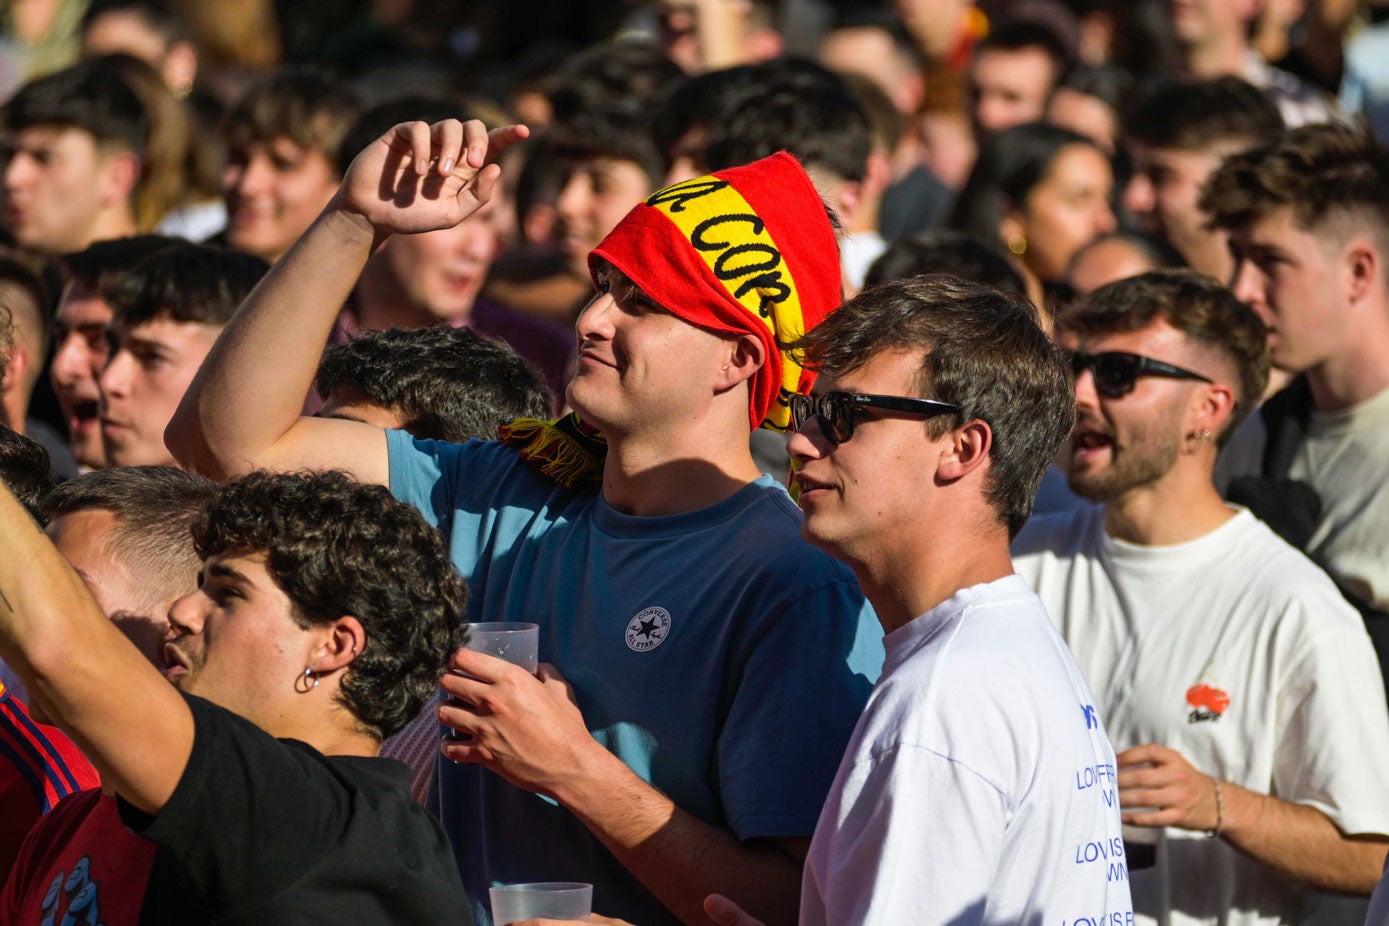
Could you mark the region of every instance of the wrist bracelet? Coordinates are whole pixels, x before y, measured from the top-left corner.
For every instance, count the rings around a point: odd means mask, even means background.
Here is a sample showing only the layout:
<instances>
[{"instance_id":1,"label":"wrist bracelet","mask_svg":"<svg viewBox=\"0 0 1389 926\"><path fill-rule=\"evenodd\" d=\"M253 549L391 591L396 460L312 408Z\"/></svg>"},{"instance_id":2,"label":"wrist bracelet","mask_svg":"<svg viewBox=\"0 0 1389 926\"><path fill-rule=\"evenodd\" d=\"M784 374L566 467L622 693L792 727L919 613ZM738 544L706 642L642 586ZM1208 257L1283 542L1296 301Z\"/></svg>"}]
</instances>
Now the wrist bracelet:
<instances>
[{"instance_id":1,"label":"wrist bracelet","mask_svg":"<svg viewBox=\"0 0 1389 926\"><path fill-rule=\"evenodd\" d=\"M1220 838L1223 824L1223 805L1220 781L1212 776L1208 776L1212 782L1214 790L1217 817L1214 829L1210 830L1205 834L1210 838Z\"/></svg>"}]
</instances>

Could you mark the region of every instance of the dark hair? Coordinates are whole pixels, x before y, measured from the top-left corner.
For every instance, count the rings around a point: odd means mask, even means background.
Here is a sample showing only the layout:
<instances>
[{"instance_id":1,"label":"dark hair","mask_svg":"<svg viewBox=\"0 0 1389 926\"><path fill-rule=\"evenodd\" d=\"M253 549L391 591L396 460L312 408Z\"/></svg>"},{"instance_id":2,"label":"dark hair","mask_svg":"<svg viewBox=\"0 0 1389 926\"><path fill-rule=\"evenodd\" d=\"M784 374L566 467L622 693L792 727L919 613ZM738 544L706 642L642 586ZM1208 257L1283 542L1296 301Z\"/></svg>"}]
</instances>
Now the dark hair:
<instances>
[{"instance_id":1,"label":"dark hair","mask_svg":"<svg viewBox=\"0 0 1389 926\"><path fill-rule=\"evenodd\" d=\"M1010 262L995 245L974 235L955 231L937 231L894 240L870 266L865 277L865 288L889 281L931 274L941 274L991 286L1005 292L1026 295L1026 287L1022 278Z\"/></svg>"},{"instance_id":2,"label":"dark hair","mask_svg":"<svg viewBox=\"0 0 1389 926\"><path fill-rule=\"evenodd\" d=\"M1108 155L1091 139L1068 129L1040 122L1012 126L992 136L984 146L965 186L956 200L949 223L951 228L971 233L987 241L999 242L1000 224L1010 208L1021 208L1032 190L1047 177L1060 153L1071 145L1085 145L1108 159Z\"/></svg>"},{"instance_id":3,"label":"dark hair","mask_svg":"<svg viewBox=\"0 0 1389 926\"><path fill-rule=\"evenodd\" d=\"M1017 52L1034 48L1043 52L1051 63L1053 87L1074 62L1072 52L1054 29L1035 21L1022 19L1000 23L975 45L973 57L976 61L987 51Z\"/></svg>"},{"instance_id":4,"label":"dark hair","mask_svg":"<svg viewBox=\"0 0 1389 926\"><path fill-rule=\"evenodd\" d=\"M83 33L87 32L100 17L110 13L126 13L136 16L152 32L158 35L167 46L189 39L188 31L179 16L162 0L92 0L82 18L81 27Z\"/></svg>"},{"instance_id":5,"label":"dark hair","mask_svg":"<svg viewBox=\"0 0 1389 926\"><path fill-rule=\"evenodd\" d=\"M270 267L263 259L251 255L183 242L159 251L126 273L112 303L117 325L128 328L157 318L224 326Z\"/></svg>"},{"instance_id":6,"label":"dark hair","mask_svg":"<svg viewBox=\"0 0 1389 926\"><path fill-rule=\"evenodd\" d=\"M117 467L84 473L49 490L37 505L46 520L87 511L106 511L114 515L114 524L106 542L105 552L136 574L149 603L159 603L190 591L200 563L191 542L191 530L220 489L214 481L168 466Z\"/></svg>"},{"instance_id":7,"label":"dark hair","mask_svg":"<svg viewBox=\"0 0 1389 926\"><path fill-rule=\"evenodd\" d=\"M148 132L148 115L140 98L124 78L116 62L109 57L84 61L24 84L4 105L2 116L5 130L11 133L31 127L54 126L79 129L91 135L99 145L132 152L143 160Z\"/></svg>"},{"instance_id":8,"label":"dark hair","mask_svg":"<svg viewBox=\"0 0 1389 926\"><path fill-rule=\"evenodd\" d=\"M97 295L108 303L114 302L119 294L121 282L127 274L143 261L162 251L183 243L179 238L160 235L140 235L94 242L82 251L65 255L59 259L69 284Z\"/></svg>"},{"instance_id":9,"label":"dark hair","mask_svg":"<svg viewBox=\"0 0 1389 926\"><path fill-rule=\"evenodd\" d=\"M566 60L556 73L549 96L555 121L562 124L595 107L623 105L641 109L651 106L683 77L681 69L653 42L635 39L616 39L581 50Z\"/></svg>"},{"instance_id":10,"label":"dark hair","mask_svg":"<svg viewBox=\"0 0 1389 926\"><path fill-rule=\"evenodd\" d=\"M395 411L405 419L403 428L415 436L457 442L495 439L498 424L525 417L546 418L551 408L551 395L539 370L509 347L467 328L437 326L412 330L392 329L366 332L351 342L328 349L319 365L314 387L325 401L337 390L348 389L374 404Z\"/></svg>"},{"instance_id":11,"label":"dark hair","mask_svg":"<svg viewBox=\"0 0 1389 926\"><path fill-rule=\"evenodd\" d=\"M38 506L40 498L57 483L48 451L40 442L0 424L0 481L6 485L20 503L38 520L43 520Z\"/></svg>"},{"instance_id":12,"label":"dark hair","mask_svg":"<svg viewBox=\"0 0 1389 926\"><path fill-rule=\"evenodd\" d=\"M1140 95L1125 120L1126 136L1154 148L1168 148L1191 151L1208 151L1225 146L1251 147L1272 141L1283 129L1284 123L1277 107L1267 94L1243 80L1229 76L1208 80L1166 80L1155 83Z\"/></svg>"},{"instance_id":13,"label":"dark hair","mask_svg":"<svg viewBox=\"0 0 1389 926\"><path fill-rule=\"evenodd\" d=\"M451 562L442 536L413 507L395 500L385 487L359 484L342 472L275 474L258 471L230 483L217 497L193 531L198 556L264 553L267 570L292 603L295 620L304 629L350 615L362 623L367 640L342 679L340 699L365 731L383 741L411 721L435 692L450 653L462 643L466 586Z\"/></svg>"},{"instance_id":14,"label":"dark hair","mask_svg":"<svg viewBox=\"0 0 1389 926\"><path fill-rule=\"evenodd\" d=\"M960 405L962 412L930 419L925 424L933 438L976 418L986 422L992 431L991 465L986 482L986 495L1012 539L1027 520L1044 473L1075 422L1074 382L1064 355L1040 327L1036 310L1024 297L987 286L938 275L891 281L863 291L792 346L811 368L835 376L858 369L886 349L926 350L916 386L918 395Z\"/></svg>"},{"instance_id":15,"label":"dark hair","mask_svg":"<svg viewBox=\"0 0 1389 926\"><path fill-rule=\"evenodd\" d=\"M432 124L448 119L466 120L471 118L460 103L447 97L414 94L395 98L371 107L359 115L345 134L336 154L336 165L339 175L344 175L354 158L363 150L397 124L409 121L422 121Z\"/></svg>"},{"instance_id":16,"label":"dark hair","mask_svg":"<svg viewBox=\"0 0 1389 926\"><path fill-rule=\"evenodd\" d=\"M724 72L723 93L714 87L720 105L705 124L710 135L705 150L705 167L710 171L744 165L786 149L808 168L822 168L845 180L863 180L872 143L869 122L863 107L842 77L809 60L789 58L749 66Z\"/></svg>"},{"instance_id":17,"label":"dark hair","mask_svg":"<svg viewBox=\"0 0 1389 926\"><path fill-rule=\"evenodd\" d=\"M561 160L567 167L566 176L572 175L581 163L602 157L634 163L646 174L652 191L660 186L664 176L664 165L650 132L651 110L647 107L625 104L600 104L576 114L565 123L554 127L547 138L551 155Z\"/></svg>"},{"instance_id":18,"label":"dark hair","mask_svg":"<svg viewBox=\"0 0 1389 926\"><path fill-rule=\"evenodd\" d=\"M1232 364L1238 374L1236 407L1216 438L1222 447L1246 414L1260 403L1268 379L1269 361L1265 324L1217 280L1191 270L1169 269L1154 271L1112 282L1095 290L1065 310L1057 319L1058 329L1085 337L1140 330L1161 319L1192 341L1216 350Z\"/></svg>"},{"instance_id":19,"label":"dark hair","mask_svg":"<svg viewBox=\"0 0 1389 926\"><path fill-rule=\"evenodd\" d=\"M228 152L245 152L254 144L268 145L278 138L286 138L301 149L320 152L334 163L345 134L357 115L359 108L357 97L339 80L324 72L309 68L299 67L282 70L252 87L234 103L224 116L223 126Z\"/></svg>"},{"instance_id":20,"label":"dark hair","mask_svg":"<svg viewBox=\"0 0 1389 926\"><path fill-rule=\"evenodd\" d=\"M1207 183L1199 205L1212 219L1212 226L1229 230L1238 229L1288 206L1298 227L1310 232L1319 231L1331 219L1353 217L1369 223L1382 244L1389 235L1389 150L1377 142L1368 129L1332 123L1304 126L1287 132L1274 142L1227 158Z\"/></svg>"}]
</instances>

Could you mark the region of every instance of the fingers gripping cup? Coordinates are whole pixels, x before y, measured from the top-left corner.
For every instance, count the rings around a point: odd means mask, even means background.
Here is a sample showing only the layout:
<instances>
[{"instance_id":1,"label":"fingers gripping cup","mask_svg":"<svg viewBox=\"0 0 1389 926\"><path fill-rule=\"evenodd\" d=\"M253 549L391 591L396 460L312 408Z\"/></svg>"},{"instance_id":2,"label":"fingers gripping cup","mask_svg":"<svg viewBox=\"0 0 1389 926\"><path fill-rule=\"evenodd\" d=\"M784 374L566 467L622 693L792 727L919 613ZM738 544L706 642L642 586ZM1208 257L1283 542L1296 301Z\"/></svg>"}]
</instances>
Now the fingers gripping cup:
<instances>
[{"instance_id":1,"label":"fingers gripping cup","mask_svg":"<svg viewBox=\"0 0 1389 926\"><path fill-rule=\"evenodd\" d=\"M490 888L492 913L495 926L541 917L560 920L586 920L591 913L592 901L592 884L577 882L548 882L507 885Z\"/></svg>"},{"instance_id":2,"label":"fingers gripping cup","mask_svg":"<svg viewBox=\"0 0 1389 926\"><path fill-rule=\"evenodd\" d=\"M463 648L493 656L526 669L532 676L536 673L538 665L538 625L534 623L506 622L482 622L469 624L468 640Z\"/></svg>"}]
</instances>

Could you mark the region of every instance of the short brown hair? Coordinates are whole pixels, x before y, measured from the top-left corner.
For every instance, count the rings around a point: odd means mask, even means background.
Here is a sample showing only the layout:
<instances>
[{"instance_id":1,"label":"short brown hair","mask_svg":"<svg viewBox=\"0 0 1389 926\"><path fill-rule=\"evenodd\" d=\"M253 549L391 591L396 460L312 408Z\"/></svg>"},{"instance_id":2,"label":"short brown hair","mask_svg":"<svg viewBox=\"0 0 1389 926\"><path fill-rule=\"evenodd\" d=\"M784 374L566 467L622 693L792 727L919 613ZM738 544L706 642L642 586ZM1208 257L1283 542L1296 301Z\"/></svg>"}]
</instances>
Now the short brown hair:
<instances>
[{"instance_id":1,"label":"short brown hair","mask_svg":"<svg viewBox=\"0 0 1389 926\"><path fill-rule=\"evenodd\" d=\"M1369 221L1380 240L1389 240L1389 152L1365 129L1335 123L1304 126L1288 132L1273 142L1226 159L1208 182L1201 199L1200 207L1212 217L1211 226L1228 230L1240 229L1284 207L1291 208L1297 227L1310 232L1323 228L1327 220L1355 215Z\"/></svg>"},{"instance_id":2,"label":"short brown hair","mask_svg":"<svg viewBox=\"0 0 1389 926\"><path fill-rule=\"evenodd\" d=\"M278 138L286 138L305 151L319 151L336 167L338 151L344 137L358 115L359 105L357 98L338 81L323 72L308 68L289 68L251 87L228 111L223 122L227 146L230 152L244 151L254 144L269 144Z\"/></svg>"},{"instance_id":3,"label":"short brown hair","mask_svg":"<svg viewBox=\"0 0 1389 926\"><path fill-rule=\"evenodd\" d=\"M1270 362L1264 323L1246 306L1214 279L1192 270L1170 269L1149 272L1101 286L1064 311L1057 320L1059 330L1087 337L1140 330L1161 319L1192 341L1214 349L1234 365L1238 378L1236 407L1216 438L1222 447L1248 412L1259 404L1268 380Z\"/></svg>"},{"instance_id":4,"label":"short brown hair","mask_svg":"<svg viewBox=\"0 0 1389 926\"><path fill-rule=\"evenodd\" d=\"M1040 327L1036 309L1022 296L941 274L887 282L860 293L793 345L808 367L835 376L858 369L887 349L927 350L915 386L918 395L961 406L960 413L931 418L925 423L933 439L970 420L981 419L992 429L991 466L986 483L987 497L1012 539L1026 522L1045 471L1075 422L1073 380L1063 354Z\"/></svg>"}]
</instances>

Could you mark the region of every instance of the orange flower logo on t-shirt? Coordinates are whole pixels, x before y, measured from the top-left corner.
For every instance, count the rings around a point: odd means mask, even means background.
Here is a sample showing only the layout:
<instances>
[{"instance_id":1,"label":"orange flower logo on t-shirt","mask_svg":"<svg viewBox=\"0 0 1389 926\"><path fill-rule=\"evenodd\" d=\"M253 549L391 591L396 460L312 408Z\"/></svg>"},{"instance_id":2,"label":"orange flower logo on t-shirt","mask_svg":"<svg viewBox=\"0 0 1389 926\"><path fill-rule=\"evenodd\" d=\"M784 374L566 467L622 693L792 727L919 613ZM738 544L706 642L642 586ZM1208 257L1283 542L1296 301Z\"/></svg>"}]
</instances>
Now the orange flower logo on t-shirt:
<instances>
[{"instance_id":1,"label":"orange flower logo on t-shirt","mask_svg":"<svg viewBox=\"0 0 1389 926\"><path fill-rule=\"evenodd\" d=\"M1186 702L1192 709L1188 718L1190 723L1219 720L1230 704L1230 696L1224 691L1204 683L1190 687L1186 693Z\"/></svg>"}]
</instances>

